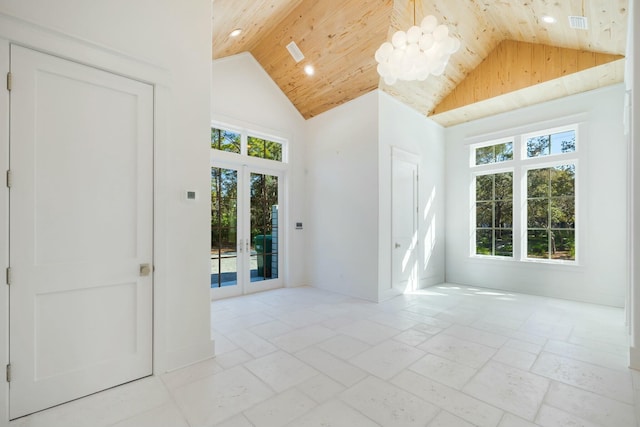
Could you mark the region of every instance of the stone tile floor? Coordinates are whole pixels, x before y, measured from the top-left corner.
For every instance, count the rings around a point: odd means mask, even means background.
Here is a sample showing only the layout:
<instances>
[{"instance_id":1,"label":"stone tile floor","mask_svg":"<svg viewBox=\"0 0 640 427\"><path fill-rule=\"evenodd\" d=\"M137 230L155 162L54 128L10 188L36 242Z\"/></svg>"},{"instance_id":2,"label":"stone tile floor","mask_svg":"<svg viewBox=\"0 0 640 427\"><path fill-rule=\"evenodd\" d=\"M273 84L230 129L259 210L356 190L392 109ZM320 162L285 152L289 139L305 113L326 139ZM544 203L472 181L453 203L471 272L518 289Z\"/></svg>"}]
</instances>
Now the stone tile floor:
<instances>
[{"instance_id":1,"label":"stone tile floor","mask_svg":"<svg viewBox=\"0 0 640 427\"><path fill-rule=\"evenodd\" d=\"M311 288L283 289L212 302L212 335L216 341L216 358L170 373L140 380L14 421L10 426L119 427L234 427L325 426L342 427L393 426L404 427L487 427L576 426L625 427L637 426L640 390L640 373L627 369L628 344L623 309L463 286L441 285L376 304Z\"/></svg>"}]
</instances>

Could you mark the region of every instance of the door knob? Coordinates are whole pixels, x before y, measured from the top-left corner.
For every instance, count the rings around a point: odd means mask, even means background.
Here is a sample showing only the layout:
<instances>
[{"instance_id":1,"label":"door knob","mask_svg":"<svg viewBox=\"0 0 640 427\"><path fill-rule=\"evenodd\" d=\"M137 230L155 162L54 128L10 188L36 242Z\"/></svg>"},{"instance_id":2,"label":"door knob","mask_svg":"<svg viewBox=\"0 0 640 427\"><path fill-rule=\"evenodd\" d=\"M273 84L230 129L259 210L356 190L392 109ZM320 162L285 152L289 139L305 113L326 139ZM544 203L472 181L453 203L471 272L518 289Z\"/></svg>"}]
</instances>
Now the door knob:
<instances>
[{"instance_id":1,"label":"door knob","mask_svg":"<svg viewBox=\"0 0 640 427\"><path fill-rule=\"evenodd\" d=\"M148 276L151 272L151 268L150 264L144 263L146 264L140 264L140 267L139 272L140 276Z\"/></svg>"}]
</instances>

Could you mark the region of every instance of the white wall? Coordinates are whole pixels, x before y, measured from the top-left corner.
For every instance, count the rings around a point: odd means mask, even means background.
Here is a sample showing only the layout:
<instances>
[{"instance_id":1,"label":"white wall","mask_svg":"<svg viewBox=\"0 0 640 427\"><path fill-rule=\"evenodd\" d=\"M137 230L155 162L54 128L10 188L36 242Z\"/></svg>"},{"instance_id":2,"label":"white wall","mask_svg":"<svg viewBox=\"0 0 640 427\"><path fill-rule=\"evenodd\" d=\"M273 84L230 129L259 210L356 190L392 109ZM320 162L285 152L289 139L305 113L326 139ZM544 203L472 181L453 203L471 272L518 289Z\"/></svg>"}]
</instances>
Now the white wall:
<instances>
[{"instance_id":1,"label":"white wall","mask_svg":"<svg viewBox=\"0 0 640 427\"><path fill-rule=\"evenodd\" d=\"M307 120L308 143L307 148L307 202L308 206L307 237L308 249L306 253L311 285L320 288L374 301L378 299L378 95L375 91Z\"/></svg>"},{"instance_id":2,"label":"white wall","mask_svg":"<svg viewBox=\"0 0 640 427\"><path fill-rule=\"evenodd\" d=\"M624 85L616 85L448 128L446 132L447 147L446 152L446 282L490 287L521 292L619 306L624 304L626 289L626 190L627 186L626 163L627 149L622 127ZM581 113L587 116L587 140L580 139L581 160L579 184L583 189L579 195L585 208L580 214L578 226L582 231L583 243L579 266L565 266L515 261L499 261L473 258L469 256L470 223L469 219L470 199L469 148L465 143L466 138L558 119Z\"/></svg>"},{"instance_id":3,"label":"white wall","mask_svg":"<svg viewBox=\"0 0 640 427\"><path fill-rule=\"evenodd\" d=\"M305 265L306 250L305 241L306 227L299 231L294 228L295 222L302 222L306 225L305 183L304 166L306 161L305 148L305 121L298 111L249 52L213 61L211 110L213 120L282 137L288 140L289 159L288 186L289 220L285 255L285 286L300 286L308 283Z\"/></svg>"},{"instance_id":4,"label":"white wall","mask_svg":"<svg viewBox=\"0 0 640 427\"><path fill-rule=\"evenodd\" d=\"M34 0L0 0L0 37L155 84L156 133L155 138L155 224L154 261L156 268L154 277L155 318L154 367L156 374L212 356L214 347L210 337L208 234L209 214L208 197L202 197L196 202L187 203L182 195L188 188L205 195L209 192L208 156L209 150L211 47L211 0L169 1L142 0L133 2L126 0L60 0L53 2ZM0 221L6 225L6 212L0 211ZM6 307L3 303L0 309L0 317L6 317Z\"/></svg>"},{"instance_id":5,"label":"white wall","mask_svg":"<svg viewBox=\"0 0 640 427\"><path fill-rule=\"evenodd\" d=\"M384 92L379 91L379 182L380 188L379 219L379 286L380 300L398 293L389 289L391 282L391 263L392 251L391 230L391 147L396 147L419 156L419 187L418 202L420 214L418 218L419 254L420 266L418 279L420 287L435 285L443 282L445 277L444 260L445 243L444 228L445 219L444 210L445 193L444 188L444 128Z\"/></svg>"},{"instance_id":6,"label":"white wall","mask_svg":"<svg viewBox=\"0 0 640 427\"><path fill-rule=\"evenodd\" d=\"M636 90L640 77L633 70L640 70L640 55L636 55L634 47L638 44L634 29L640 28L640 9L630 2L629 32L625 76L626 87L629 92L630 102L629 132L628 139L630 146L629 172L630 190L629 194L630 210L629 232L630 236L629 247L630 251L629 258L630 287L628 305L631 337L630 348L630 366L635 369L640 369L640 230L640 172L640 149L639 145L640 121L640 91Z\"/></svg>"}]
</instances>

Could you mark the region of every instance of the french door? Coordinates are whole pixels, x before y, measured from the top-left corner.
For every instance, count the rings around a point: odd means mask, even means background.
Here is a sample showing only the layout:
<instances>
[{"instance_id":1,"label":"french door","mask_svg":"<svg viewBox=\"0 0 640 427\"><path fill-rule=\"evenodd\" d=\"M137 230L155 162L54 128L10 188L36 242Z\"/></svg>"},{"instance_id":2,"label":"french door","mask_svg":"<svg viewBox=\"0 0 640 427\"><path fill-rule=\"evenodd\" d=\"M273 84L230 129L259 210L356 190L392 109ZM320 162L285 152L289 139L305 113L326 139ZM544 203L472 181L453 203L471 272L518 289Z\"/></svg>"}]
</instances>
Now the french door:
<instances>
[{"instance_id":1,"label":"french door","mask_svg":"<svg viewBox=\"0 0 640 427\"><path fill-rule=\"evenodd\" d=\"M239 295L281 286L282 241L281 236L281 200L282 174L276 171L246 166L215 164L211 167L211 279L212 297L216 299Z\"/></svg>"}]
</instances>

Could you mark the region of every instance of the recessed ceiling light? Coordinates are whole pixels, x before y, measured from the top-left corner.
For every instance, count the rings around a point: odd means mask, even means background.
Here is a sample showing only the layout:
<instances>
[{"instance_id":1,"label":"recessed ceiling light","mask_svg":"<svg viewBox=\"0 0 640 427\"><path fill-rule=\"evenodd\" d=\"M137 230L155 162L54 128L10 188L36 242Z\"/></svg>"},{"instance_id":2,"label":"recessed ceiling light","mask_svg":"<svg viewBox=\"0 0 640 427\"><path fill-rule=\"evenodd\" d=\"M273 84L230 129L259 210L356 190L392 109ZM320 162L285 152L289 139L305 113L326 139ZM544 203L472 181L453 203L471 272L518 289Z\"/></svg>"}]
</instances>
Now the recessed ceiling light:
<instances>
[{"instance_id":1,"label":"recessed ceiling light","mask_svg":"<svg viewBox=\"0 0 640 427\"><path fill-rule=\"evenodd\" d=\"M311 65L306 65L304 68L305 73L310 76L312 76L313 75L315 71L313 66Z\"/></svg>"},{"instance_id":2,"label":"recessed ceiling light","mask_svg":"<svg viewBox=\"0 0 640 427\"><path fill-rule=\"evenodd\" d=\"M556 22L557 21L554 17L547 15L546 15L542 17L542 19L545 23L552 24Z\"/></svg>"},{"instance_id":3,"label":"recessed ceiling light","mask_svg":"<svg viewBox=\"0 0 640 427\"><path fill-rule=\"evenodd\" d=\"M236 29L235 29L229 34L231 38L232 37L236 37L242 33L242 29L238 28Z\"/></svg>"}]
</instances>

